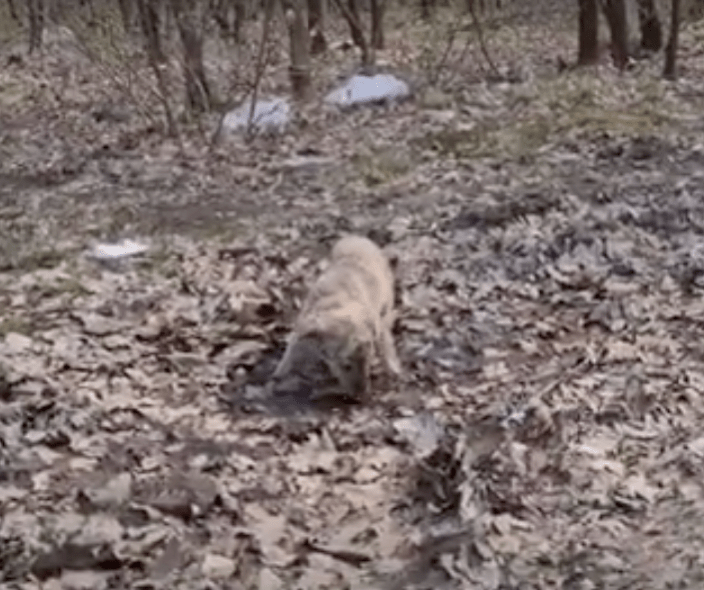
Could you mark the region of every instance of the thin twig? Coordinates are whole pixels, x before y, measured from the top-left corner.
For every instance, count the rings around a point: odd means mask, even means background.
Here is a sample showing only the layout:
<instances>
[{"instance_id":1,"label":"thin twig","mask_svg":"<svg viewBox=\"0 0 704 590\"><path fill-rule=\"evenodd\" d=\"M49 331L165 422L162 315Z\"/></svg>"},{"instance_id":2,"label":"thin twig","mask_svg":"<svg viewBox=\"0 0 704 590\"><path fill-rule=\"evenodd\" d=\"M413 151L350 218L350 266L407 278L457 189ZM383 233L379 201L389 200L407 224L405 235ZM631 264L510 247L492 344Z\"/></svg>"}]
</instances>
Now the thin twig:
<instances>
[{"instance_id":1,"label":"thin twig","mask_svg":"<svg viewBox=\"0 0 704 590\"><path fill-rule=\"evenodd\" d=\"M371 53L373 50L373 41L370 37L369 41L365 38L363 26L358 17L349 6L346 5L343 0L334 0L351 29L356 30L359 36L359 40L364 46L359 48L362 53L362 60L365 66L370 64L367 62L371 62Z\"/></svg>"},{"instance_id":2,"label":"thin twig","mask_svg":"<svg viewBox=\"0 0 704 590\"><path fill-rule=\"evenodd\" d=\"M268 42L269 33L273 10L273 0L266 0L262 32L255 73L255 78L253 84L251 100L247 123L246 134L247 138L251 138L253 131L253 124L257 98L259 89L267 63L266 56L266 49Z\"/></svg>"},{"instance_id":3,"label":"thin twig","mask_svg":"<svg viewBox=\"0 0 704 590\"><path fill-rule=\"evenodd\" d=\"M453 47L457 32L457 30L454 26L449 32L445 47L441 56L434 68L435 74L430 76L429 81L431 84L435 84L440 78L442 71L446 66L449 55Z\"/></svg>"},{"instance_id":4,"label":"thin twig","mask_svg":"<svg viewBox=\"0 0 704 590\"><path fill-rule=\"evenodd\" d=\"M477 16L474 5L470 2L468 5L475 29L476 28L481 50L491 70L496 77L500 77L500 73L490 56L485 41L481 24Z\"/></svg>"}]
</instances>

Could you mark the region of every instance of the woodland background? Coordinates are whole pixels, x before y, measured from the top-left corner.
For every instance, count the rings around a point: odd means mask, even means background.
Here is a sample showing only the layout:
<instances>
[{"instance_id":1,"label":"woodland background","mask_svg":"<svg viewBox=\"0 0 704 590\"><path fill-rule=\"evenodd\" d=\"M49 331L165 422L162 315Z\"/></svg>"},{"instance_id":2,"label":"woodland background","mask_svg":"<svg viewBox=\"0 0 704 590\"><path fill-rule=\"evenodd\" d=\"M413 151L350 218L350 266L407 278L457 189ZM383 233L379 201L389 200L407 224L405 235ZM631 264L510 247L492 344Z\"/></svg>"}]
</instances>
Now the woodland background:
<instances>
[{"instance_id":1,"label":"woodland background","mask_svg":"<svg viewBox=\"0 0 704 590\"><path fill-rule=\"evenodd\" d=\"M0 588L362 589L700 589L704 578L704 492L702 488L704 393L704 248L704 44L700 2L424 2L263 2L4 0L0 10ZM405 373L396 383L378 379L369 404L269 413L245 403L262 388L280 352L302 297L334 240L348 230L371 236L397 261L399 316L395 336ZM341 109L325 101L327 94L354 75L382 74L406 81L411 95ZM225 126L226 116L252 99L283 99L290 115L282 126L266 130L251 116L238 132ZM110 262L96 258L96 246L126 239L145 245L143 253Z\"/></svg>"}]
</instances>

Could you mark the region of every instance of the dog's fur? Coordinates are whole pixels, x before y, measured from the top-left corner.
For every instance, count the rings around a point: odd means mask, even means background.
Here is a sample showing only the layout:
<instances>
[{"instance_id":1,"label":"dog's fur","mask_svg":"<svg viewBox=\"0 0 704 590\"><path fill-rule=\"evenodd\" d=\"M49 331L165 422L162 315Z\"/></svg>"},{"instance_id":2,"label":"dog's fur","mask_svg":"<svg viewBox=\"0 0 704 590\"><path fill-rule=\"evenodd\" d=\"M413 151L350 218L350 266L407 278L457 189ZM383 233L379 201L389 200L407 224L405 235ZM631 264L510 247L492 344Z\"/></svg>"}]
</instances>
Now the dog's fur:
<instances>
[{"instance_id":1,"label":"dog's fur","mask_svg":"<svg viewBox=\"0 0 704 590\"><path fill-rule=\"evenodd\" d=\"M305 300L284 354L274 373L274 380L281 385L290 380L291 374L302 374L323 366L345 393L355 397L368 392L371 366L374 359L379 358L388 372L397 375L401 369L391 332L394 319L394 277L389 261L379 247L370 240L359 236L346 236L336 243L332 250L330 264L312 287Z\"/></svg>"}]
</instances>

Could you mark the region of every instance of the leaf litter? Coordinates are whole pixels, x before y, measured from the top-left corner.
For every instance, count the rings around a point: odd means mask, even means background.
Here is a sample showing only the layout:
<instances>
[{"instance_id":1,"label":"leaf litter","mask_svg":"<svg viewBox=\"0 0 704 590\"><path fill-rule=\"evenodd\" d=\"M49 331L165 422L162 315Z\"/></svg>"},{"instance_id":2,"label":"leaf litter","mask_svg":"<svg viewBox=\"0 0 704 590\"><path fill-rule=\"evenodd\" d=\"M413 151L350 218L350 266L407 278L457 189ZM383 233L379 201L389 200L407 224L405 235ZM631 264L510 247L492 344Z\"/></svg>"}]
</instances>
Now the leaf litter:
<instances>
[{"instance_id":1,"label":"leaf litter","mask_svg":"<svg viewBox=\"0 0 704 590\"><path fill-rule=\"evenodd\" d=\"M97 130L84 105L53 105L44 91L31 95L61 58L58 53L13 72L28 88L27 100L2 102L3 142L0 231L0 581L7 588L669 588L700 588L703 575L704 501L701 478L704 377L702 358L701 170L704 158L696 94L702 79L697 55L686 54L687 74L678 88L637 75L618 77L607 69L450 89L467 100L443 115L410 101L386 110L357 110L281 138L232 144L210 156L196 138L181 151L144 133L132 117ZM395 335L405 372L397 382L376 382L378 396L368 404L307 407L299 400L275 412L260 401L300 302L334 239L346 230L366 233L396 260L400 314ZM107 267L81 254L97 242L111 244L151 233L150 250ZM642 97L656 93L661 99L657 130L646 130ZM90 148L100 134L108 148L98 155ZM685 49L697 33L695 26L684 34ZM616 127L601 128L609 112ZM553 111L544 129L535 122ZM47 123L53 107L62 115Z\"/></svg>"}]
</instances>

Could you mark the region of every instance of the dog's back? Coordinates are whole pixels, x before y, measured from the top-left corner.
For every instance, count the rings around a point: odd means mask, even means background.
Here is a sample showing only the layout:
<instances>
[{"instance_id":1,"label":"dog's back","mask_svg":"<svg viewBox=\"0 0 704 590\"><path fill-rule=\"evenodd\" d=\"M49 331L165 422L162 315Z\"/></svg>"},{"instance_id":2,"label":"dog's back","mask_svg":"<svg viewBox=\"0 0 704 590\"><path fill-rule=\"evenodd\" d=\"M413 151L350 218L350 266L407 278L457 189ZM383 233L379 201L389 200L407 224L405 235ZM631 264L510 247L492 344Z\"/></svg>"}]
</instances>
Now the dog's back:
<instances>
[{"instance_id":1,"label":"dog's back","mask_svg":"<svg viewBox=\"0 0 704 590\"><path fill-rule=\"evenodd\" d=\"M368 306L374 314L384 315L389 312L393 306L393 273L387 257L375 243L365 237L350 235L339 240L332 249L329 273L324 274L319 282L321 292L345 291L351 299Z\"/></svg>"}]
</instances>

